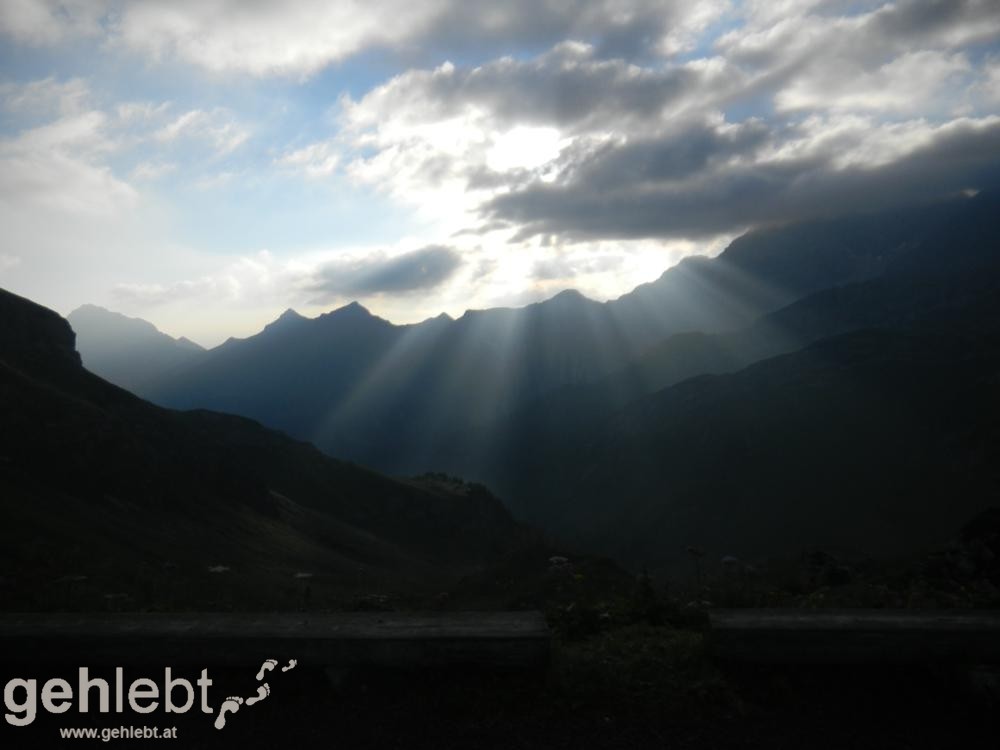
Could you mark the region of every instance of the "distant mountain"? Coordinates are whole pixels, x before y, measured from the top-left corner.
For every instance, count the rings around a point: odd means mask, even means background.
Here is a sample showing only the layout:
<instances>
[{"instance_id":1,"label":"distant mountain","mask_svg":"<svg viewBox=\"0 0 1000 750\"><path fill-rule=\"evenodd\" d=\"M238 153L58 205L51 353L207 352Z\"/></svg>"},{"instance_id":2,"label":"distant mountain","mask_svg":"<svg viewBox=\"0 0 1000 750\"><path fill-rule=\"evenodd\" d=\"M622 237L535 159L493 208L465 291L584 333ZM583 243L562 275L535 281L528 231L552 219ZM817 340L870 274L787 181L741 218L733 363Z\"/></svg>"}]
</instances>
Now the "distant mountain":
<instances>
[{"instance_id":1,"label":"distant mountain","mask_svg":"<svg viewBox=\"0 0 1000 750\"><path fill-rule=\"evenodd\" d=\"M161 332L147 321L122 315L94 305L84 305L71 312L67 318L76 335L79 348L83 355L83 363L90 371L115 384L137 394L148 393L157 382L169 377L177 370L196 361L205 352L201 346L185 338L175 339Z\"/></svg>"},{"instance_id":2,"label":"distant mountain","mask_svg":"<svg viewBox=\"0 0 1000 750\"><path fill-rule=\"evenodd\" d=\"M67 322L51 311L0 289L0 508L3 514L0 537L4 568L0 583L4 609L209 608L297 608L305 596L319 597L323 607L343 606L361 594L393 591L416 597L433 592L467 572L475 571L520 544L525 532L484 488L450 481L397 481L336 460L247 419L204 411L179 413L154 406L84 370L74 346L74 334Z\"/></svg>"},{"instance_id":3,"label":"distant mountain","mask_svg":"<svg viewBox=\"0 0 1000 750\"><path fill-rule=\"evenodd\" d=\"M718 257L711 259L698 256L690 257L665 272L658 280L642 286L611 303L621 328L642 331L646 341L653 344L674 333L694 331L712 333L742 328L762 315L781 308L818 291L877 278L898 259L904 257L937 227L948 223L967 201L954 199L934 203L864 214L828 218L754 230L734 240Z\"/></svg>"},{"instance_id":4,"label":"distant mountain","mask_svg":"<svg viewBox=\"0 0 1000 750\"><path fill-rule=\"evenodd\" d=\"M534 523L632 563L680 564L689 545L747 558L785 557L815 546L856 555L887 556L910 553L943 541L967 519L990 504L1000 488L1000 404L995 396L1000 370L1000 200L996 195L982 194L926 234L922 242L891 262L880 277L815 293L738 332L721 335L689 334L670 339L621 373L594 384L560 390L529 405L502 426L493 471L503 494L521 503L515 510ZM700 370L731 373L692 377ZM788 342L815 342L803 349Z\"/></svg>"},{"instance_id":5,"label":"distant mountain","mask_svg":"<svg viewBox=\"0 0 1000 750\"><path fill-rule=\"evenodd\" d=\"M565 382L582 382L627 360L634 350L616 335L603 306L574 293L566 293L546 302L520 309L473 310L455 321L443 316L416 325L396 326L375 316L356 303L311 320L285 316L249 339L228 341L147 393L156 402L178 408L205 407L251 416L329 451L401 474L427 469L424 452L443 434L459 429L473 430L496 419L521 400ZM607 346L595 350L593 340L607 341Z\"/></svg>"},{"instance_id":6,"label":"distant mountain","mask_svg":"<svg viewBox=\"0 0 1000 750\"><path fill-rule=\"evenodd\" d=\"M254 337L229 341L156 379L144 375L138 394L172 408L209 408L249 416L332 453L399 475L436 469L481 476L496 454L497 425L557 388L583 386L619 373L669 336L690 332L712 335L744 328L762 316L816 291L877 277L963 204L958 200L899 211L826 220L756 232L737 240L716 259L690 258L664 273L661 278L613 301L601 304L570 291L525 308L469 311L455 321L444 316L415 325L397 326L375 316L356 303L311 320L288 311ZM745 356L749 362L772 351L797 349L805 342L787 337L779 342L768 340ZM694 354L679 364L678 377L704 370ZM709 352L708 369L719 366ZM85 340L80 341L86 362L89 356Z\"/></svg>"}]
</instances>

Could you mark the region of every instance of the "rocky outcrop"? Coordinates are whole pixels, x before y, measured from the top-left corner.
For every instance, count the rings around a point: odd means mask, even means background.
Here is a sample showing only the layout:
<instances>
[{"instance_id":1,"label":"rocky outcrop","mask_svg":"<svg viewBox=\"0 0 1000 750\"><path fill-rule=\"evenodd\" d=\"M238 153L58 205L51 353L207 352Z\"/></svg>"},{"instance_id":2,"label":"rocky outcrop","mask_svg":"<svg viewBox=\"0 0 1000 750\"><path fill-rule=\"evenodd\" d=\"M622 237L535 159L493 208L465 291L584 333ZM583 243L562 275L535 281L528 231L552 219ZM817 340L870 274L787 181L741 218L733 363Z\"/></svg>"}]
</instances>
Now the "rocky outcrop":
<instances>
[{"instance_id":1,"label":"rocky outcrop","mask_svg":"<svg viewBox=\"0 0 1000 750\"><path fill-rule=\"evenodd\" d=\"M67 321L51 310L4 290L0 289L0 358L10 366L35 374L45 374L67 368L79 368L81 364L80 356L75 347L75 334Z\"/></svg>"}]
</instances>

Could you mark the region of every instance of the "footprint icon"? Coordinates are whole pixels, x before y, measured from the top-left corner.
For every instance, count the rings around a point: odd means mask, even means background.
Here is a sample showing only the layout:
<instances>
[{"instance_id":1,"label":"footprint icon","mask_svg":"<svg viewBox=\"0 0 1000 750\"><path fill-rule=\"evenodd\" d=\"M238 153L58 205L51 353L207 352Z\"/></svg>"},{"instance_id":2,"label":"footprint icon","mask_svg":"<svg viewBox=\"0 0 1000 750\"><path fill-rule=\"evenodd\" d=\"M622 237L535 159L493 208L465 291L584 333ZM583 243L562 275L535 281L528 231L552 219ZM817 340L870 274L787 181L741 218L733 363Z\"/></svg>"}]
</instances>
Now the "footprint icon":
<instances>
[{"instance_id":1,"label":"footprint icon","mask_svg":"<svg viewBox=\"0 0 1000 750\"><path fill-rule=\"evenodd\" d=\"M219 714L214 724L215 728L219 731L226 726L226 718L228 714L238 712L243 702L243 698L236 696L230 696L224 700L220 708Z\"/></svg>"},{"instance_id":2,"label":"footprint icon","mask_svg":"<svg viewBox=\"0 0 1000 750\"><path fill-rule=\"evenodd\" d=\"M284 667L280 671L285 672L289 671L293 669L297 666L297 660L291 658L288 665Z\"/></svg>"},{"instance_id":3,"label":"footprint icon","mask_svg":"<svg viewBox=\"0 0 1000 750\"><path fill-rule=\"evenodd\" d=\"M246 700L246 705L250 706L264 699L270 695L270 688L268 683L265 683L259 687L257 695Z\"/></svg>"},{"instance_id":4,"label":"footprint icon","mask_svg":"<svg viewBox=\"0 0 1000 750\"><path fill-rule=\"evenodd\" d=\"M265 660L255 678L259 681L263 680L266 673L274 669L278 662L274 659Z\"/></svg>"}]
</instances>

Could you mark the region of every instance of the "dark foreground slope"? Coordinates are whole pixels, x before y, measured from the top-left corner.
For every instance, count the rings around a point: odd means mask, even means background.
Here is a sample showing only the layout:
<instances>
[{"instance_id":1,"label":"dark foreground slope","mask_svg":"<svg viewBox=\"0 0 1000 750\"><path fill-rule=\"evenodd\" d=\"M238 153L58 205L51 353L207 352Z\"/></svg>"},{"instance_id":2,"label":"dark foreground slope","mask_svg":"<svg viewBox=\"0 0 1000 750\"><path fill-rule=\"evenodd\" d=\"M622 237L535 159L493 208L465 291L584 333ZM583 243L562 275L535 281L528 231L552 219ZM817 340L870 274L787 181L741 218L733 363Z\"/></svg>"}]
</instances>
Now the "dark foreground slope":
<instances>
[{"instance_id":1,"label":"dark foreground slope","mask_svg":"<svg viewBox=\"0 0 1000 750\"><path fill-rule=\"evenodd\" d=\"M3 608L82 608L300 606L311 597L327 607L364 593L402 592L417 596L484 564L518 544L523 534L497 500L481 487L399 482L327 457L313 447L268 430L247 419L203 411L183 413L157 408L83 370L70 326L54 312L0 290L0 513L0 552Z\"/></svg>"}]
</instances>

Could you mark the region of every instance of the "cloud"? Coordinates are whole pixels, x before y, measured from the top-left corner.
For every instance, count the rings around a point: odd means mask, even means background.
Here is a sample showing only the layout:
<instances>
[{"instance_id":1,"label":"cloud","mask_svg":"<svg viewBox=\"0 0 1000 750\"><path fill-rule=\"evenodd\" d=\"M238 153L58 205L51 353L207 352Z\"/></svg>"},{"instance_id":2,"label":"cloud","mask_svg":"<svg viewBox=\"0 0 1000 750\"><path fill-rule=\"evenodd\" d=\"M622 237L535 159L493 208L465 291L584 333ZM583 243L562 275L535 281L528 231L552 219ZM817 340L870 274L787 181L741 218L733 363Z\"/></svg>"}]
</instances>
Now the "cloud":
<instances>
[{"instance_id":1,"label":"cloud","mask_svg":"<svg viewBox=\"0 0 1000 750\"><path fill-rule=\"evenodd\" d=\"M248 3L235 0L207 3L196 0L137 0L123 6L120 18L110 27L113 40L154 60L178 59L214 71L233 71L259 75L310 75L331 64L375 48L406 56L418 56L429 50L448 55L517 48L544 48L566 39L592 40L602 56L631 58L657 50L675 52L689 48L709 24L728 9L729 3L718 0L696 4L643 0L510 0L501 4L490 0L429 0L417 4L406 0L387 0L377 3L349 0L333 3L317 0Z\"/></svg>"},{"instance_id":2,"label":"cloud","mask_svg":"<svg viewBox=\"0 0 1000 750\"><path fill-rule=\"evenodd\" d=\"M32 206L49 208L61 212L111 217L134 204L137 196L133 188L115 176L103 161L104 156L116 147L108 131L108 119L102 112L90 110L65 116L36 127L25 130L13 137L0 139L0 201L10 208Z\"/></svg>"},{"instance_id":3,"label":"cloud","mask_svg":"<svg viewBox=\"0 0 1000 750\"><path fill-rule=\"evenodd\" d=\"M172 163L159 161L141 161L131 170L131 178L140 181L152 181L160 178L175 171L178 165Z\"/></svg>"},{"instance_id":4,"label":"cloud","mask_svg":"<svg viewBox=\"0 0 1000 750\"><path fill-rule=\"evenodd\" d=\"M0 33L8 35L24 43L35 45L52 45L73 37L96 36L104 33L102 22L111 5L110 0L5 0L0 5Z\"/></svg>"},{"instance_id":5,"label":"cloud","mask_svg":"<svg viewBox=\"0 0 1000 750\"><path fill-rule=\"evenodd\" d=\"M777 149L749 161L739 160L691 174L687 179L643 183L633 180L631 174L605 174L600 178L614 188L600 187L597 180L573 180L563 184L536 184L495 197L485 211L490 218L506 220L519 229L520 239L536 235L555 234L577 239L616 237L628 238L710 236L751 226L842 213L864 211L927 200L992 182L1000 172L1000 116L977 120L960 120L937 127L901 129L871 124L864 130L826 141L827 149ZM901 154L875 167L859 161L838 167L843 156L837 143L863 150L865 137L894 136ZM822 142L822 125L816 125L807 138ZM612 168L618 164L606 156L602 160ZM599 162L590 169L599 172L602 166Z\"/></svg>"},{"instance_id":6,"label":"cloud","mask_svg":"<svg viewBox=\"0 0 1000 750\"><path fill-rule=\"evenodd\" d=\"M308 273L307 268L298 263L279 260L265 249L254 254L241 257L212 268L207 272L192 278L183 278L168 282L126 282L115 284L110 293L116 301L135 309L189 302L198 300L200 305L209 305L222 303L231 305L263 300L274 302L273 298L289 294L303 283Z\"/></svg>"},{"instance_id":7,"label":"cloud","mask_svg":"<svg viewBox=\"0 0 1000 750\"><path fill-rule=\"evenodd\" d=\"M532 270L532 277L537 281L570 280L576 280L583 276L593 274L600 274L617 269L626 261L622 255L603 255L586 253L576 258L559 255L536 262Z\"/></svg>"},{"instance_id":8,"label":"cloud","mask_svg":"<svg viewBox=\"0 0 1000 750\"><path fill-rule=\"evenodd\" d=\"M341 103L347 124L354 129L377 128L377 136L392 138L394 133L477 113L500 129L519 125L552 126L575 132L656 127L656 123L692 105L685 97L695 99L699 105L718 102L718 97L737 89L743 82L738 72L723 65L686 64L643 68L620 59L607 61L596 56L594 47L577 42L566 42L531 60L500 59L472 68L459 69L449 63L432 70L413 70L397 76L368 93L359 103L346 98Z\"/></svg>"},{"instance_id":9,"label":"cloud","mask_svg":"<svg viewBox=\"0 0 1000 750\"><path fill-rule=\"evenodd\" d=\"M90 96L89 84L81 78L74 78L61 82L50 76L44 79L18 84L9 82L0 85L0 99L4 110L35 116L49 117L56 115L69 115L79 113L85 109L86 101Z\"/></svg>"},{"instance_id":10,"label":"cloud","mask_svg":"<svg viewBox=\"0 0 1000 750\"><path fill-rule=\"evenodd\" d=\"M309 291L319 293L321 299L327 299L386 294L405 294L433 289L451 277L461 264L461 257L454 249L442 246L430 246L389 258L372 255L359 259L332 262L319 269L314 280L308 287Z\"/></svg>"},{"instance_id":11,"label":"cloud","mask_svg":"<svg viewBox=\"0 0 1000 750\"><path fill-rule=\"evenodd\" d=\"M689 48L694 38L729 6L728 2L716 0L698 4L659 0L513 0L501 4L485 0L453 0L439 4L439 12L431 19L424 31L405 40L405 44L430 46L447 51L463 51L518 48L542 49L568 39L592 41L601 57L630 59L645 56L658 48L676 51Z\"/></svg>"},{"instance_id":12,"label":"cloud","mask_svg":"<svg viewBox=\"0 0 1000 750\"><path fill-rule=\"evenodd\" d=\"M232 113L223 108L216 108L210 111L195 109L184 112L153 133L153 139L163 143L169 143L182 138L198 139L210 143L217 155L226 155L241 146L249 137L250 133L245 127L237 122Z\"/></svg>"},{"instance_id":13,"label":"cloud","mask_svg":"<svg viewBox=\"0 0 1000 750\"><path fill-rule=\"evenodd\" d=\"M831 109L895 113L954 114L945 110L956 106L955 95L968 87L975 72L967 54L974 46L1000 40L1000 8L989 0L904 0L894 3L878 3L857 13L837 14L837 4L807 3L797 13L778 3L747 3L741 23L714 42L715 53L743 71L759 91L772 98L778 110Z\"/></svg>"},{"instance_id":14,"label":"cloud","mask_svg":"<svg viewBox=\"0 0 1000 750\"><path fill-rule=\"evenodd\" d=\"M180 168L177 159L164 159L164 148L184 139L206 142L217 156L226 155L245 143L250 133L227 109L189 110L165 122L171 105L167 102L127 101L106 105L106 110L94 106L104 98L91 90L91 82L78 78L62 80L51 77L35 81L0 84L0 109L13 114L8 124L23 126L0 140L0 199L14 214L27 209L47 212L39 224L48 226L65 221L67 215L120 220L139 203L140 196L133 182L152 181Z\"/></svg>"},{"instance_id":15,"label":"cloud","mask_svg":"<svg viewBox=\"0 0 1000 750\"><path fill-rule=\"evenodd\" d=\"M873 4L846 12L840 4L748 2L738 9L717 9L711 16L733 26L691 59L607 59L593 43L562 42L532 59L507 57L470 67L445 66L401 73L357 100L341 99L342 132L352 136L358 153L344 168L350 176L439 215L452 231L485 235L507 229L511 245L549 236L575 242L609 239L709 237L741 231L760 224L937 197L983 181L997 159L993 139L996 87L995 59L970 46L1000 39L1000 7L986 2L905 3ZM973 142L982 149L978 160L957 157Z\"/></svg>"},{"instance_id":16,"label":"cloud","mask_svg":"<svg viewBox=\"0 0 1000 750\"><path fill-rule=\"evenodd\" d=\"M829 66L793 81L778 93L775 99L776 106L783 110L801 110L834 109L854 111L879 111L903 113L928 113L929 107L941 107L942 99L947 100L948 88L965 77L972 69L967 57L961 53L950 54L929 50L921 50L899 56L872 70L851 70L847 65L840 67Z\"/></svg>"},{"instance_id":17,"label":"cloud","mask_svg":"<svg viewBox=\"0 0 1000 750\"><path fill-rule=\"evenodd\" d=\"M842 14L837 13L838 5L834 3L805 2L798 5L763 1L744 3L741 21L716 41L714 50L737 63L757 69L787 65L792 62L807 67L826 67L834 59L868 68L877 67L889 60L916 49L953 49L992 40L1000 31L1000 14L992 0L903 0L893 3L873 3L854 14L841 5Z\"/></svg>"},{"instance_id":18,"label":"cloud","mask_svg":"<svg viewBox=\"0 0 1000 750\"><path fill-rule=\"evenodd\" d=\"M562 171L566 176L566 182L585 185L596 191L615 189L627 184L641 191L652 185L672 183L739 160L751 159L761 148L772 140L772 134L762 121L752 120L737 124L730 124L717 117L706 122L684 123L661 134L633 138L609 139L593 150L584 154L580 161L566 166Z\"/></svg>"},{"instance_id":19,"label":"cloud","mask_svg":"<svg viewBox=\"0 0 1000 750\"><path fill-rule=\"evenodd\" d=\"M152 283L121 283L114 286L111 292L114 298L122 302L147 306L163 304L171 302L209 296L227 298L232 298L239 289L234 279L218 279L206 277L198 280L185 280L168 284Z\"/></svg>"},{"instance_id":20,"label":"cloud","mask_svg":"<svg viewBox=\"0 0 1000 750\"><path fill-rule=\"evenodd\" d=\"M136 122L146 122L161 117L170 107L170 102L164 102L156 103L138 101L140 102L124 102L116 105L115 112L120 121L125 123Z\"/></svg>"},{"instance_id":21,"label":"cloud","mask_svg":"<svg viewBox=\"0 0 1000 750\"><path fill-rule=\"evenodd\" d=\"M382 44L405 37L408 30L422 27L426 12L418 10L415 4L396 0L376 5L352 0L345 2L258 2L249 4L235 0L207 3L196 0L144 0L128 4L114 30L115 38L125 46L156 60L174 58L215 71L236 71L259 75L287 74L300 75L313 73L332 63L358 53L367 46Z\"/></svg>"},{"instance_id":22,"label":"cloud","mask_svg":"<svg viewBox=\"0 0 1000 750\"><path fill-rule=\"evenodd\" d=\"M0 253L21 258L15 265L6 264L4 285L64 313L85 301L97 290L106 288L111 278L123 273L155 273L176 256L163 253L163 228L138 189L114 173L110 162L119 156L119 145L113 130L113 121L100 111L88 110L61 117L0 140L0 226L4 226Z\"/></svg>"},{"instance_id":23,"label":"cloud","mask_svg":"<svg viewBox=\"0 0 1000 750\"><path fill-rule=\"evenodd\" d=\"M972 44L993 39L1000 29L1000 12L992 0L905 0L897 3L887 4L875 11L870 17L872 35L905 46L913 44L953 47Z\"/></svg>"},{"instance_id":24,"label":"cloud","mask_svg":"<svg viewBox=\"0 0 1000 750\"><path fill-rule=\"evenodd\" d=\"M740 89L741 74L722 63L691 62L644 68L621 60L601 60L591 45L563 42L548 52L528 60L501 59L463 70L448 63L430 71L407 71L373 90L357 101L344 97L339 104L341 138L349 155L342 170L354 180L383 190L436 223L442 236L478 225L480 207L498 194L538 179L555 183L567 177L560 170L579 162L589 152L621 139L650 137L676 121L719 104Z\"/></svg>"},{"instance_id":25,"label":"cloud","mask_svg":"<svg viewBox=\"0 0 1000 750\"><path fill-rule=\"evenodd\" d=\"M734 30L720 38L716 48L727 59L755 69L838 59L859 61L864 68L918 45L949 48L988 41L997 35L998 13L992 0L913 0L884 5L869 12L836 16L837 4L753 2L737 4L722 0L682 3L653 0L515 0L501 4L488 0L432 0L418 4L396 0L371 4L357 0L334 3L311 0L244 3L237 0L207 3L196 0L137 0L124 5L119 16L107 16L105 4L23 1L9 4L7 32L19 38L58 39L68 33L107 33L110 42L159 61L177 59L212 70L265 75L310 75L330 65L376 48L417 60L429 50L444 56L544 49L572 39L588 43L598 58L641 61L657 54L667 57L690 51L721 21Z\"/></svg>"},{"instance_id":26,"label":"cloud","mask_svg":"<svg viewBox=\"0 0 1000 750\"><path fill-rule=\"evenodd\" d=\"M275 161L278 165L290 168L301 172L311 178L328 177L334 172L340 163L341 156L336 146L330 142L317 142L304 147L287 152Z\"/></svg>"},{"instance_id":27,"label":"cloud","mask_svg":"<svg viewBox=\"0 0 1000 750\"><path fill-rule=\"evenodd\" d=\"M1000 56L994 55L987 58L983 63L981 67L982 74L973 86L970 93L973 100L983 107L993 109L1000 108Z\"/></svg>"}]
</instances>

